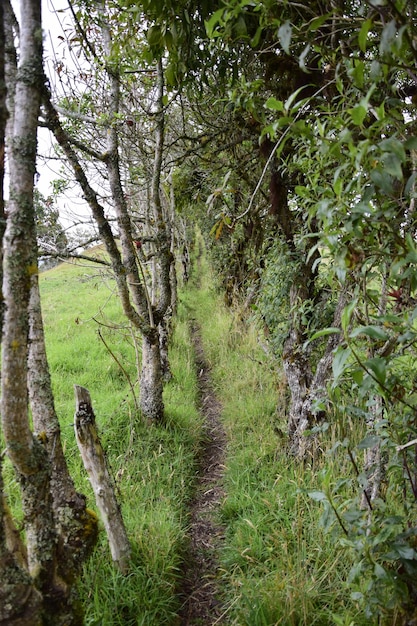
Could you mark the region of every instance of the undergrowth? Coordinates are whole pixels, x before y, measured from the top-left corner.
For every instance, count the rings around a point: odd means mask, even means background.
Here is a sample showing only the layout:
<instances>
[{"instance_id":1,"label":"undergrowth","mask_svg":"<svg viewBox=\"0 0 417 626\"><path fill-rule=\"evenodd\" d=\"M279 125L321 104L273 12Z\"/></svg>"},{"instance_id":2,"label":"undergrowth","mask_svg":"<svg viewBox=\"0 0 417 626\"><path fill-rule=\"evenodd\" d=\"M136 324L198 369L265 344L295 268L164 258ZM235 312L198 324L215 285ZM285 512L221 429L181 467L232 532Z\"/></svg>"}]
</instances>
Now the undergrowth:
<instances>
[{"instance_id":1,"label":"undergrowth","mask_svg":"<svg viewBox=\"0 0 417 626\"><path fill-rule=\"evenodd\" d=\"M195 318L201 328L206 360L211 367L212 382L223 407L223 418L228 440L224 481L225 497L218 517L225 529L225 543L219 557L219 583L223 593L224 612L222 624L230 626L375 626L361 613L347 582L353 563L350 552L342 550L333 532L327 532L321 504L308 495L322 491L324 483L351 470L347 461L325 453L312 464L299 465L290 460L286 452L283 383L252 325L224 307L203 254L195 268L194 280L180 293L178 316L175 320L170 354L173 379L165 388L166 425L147 427L140 421L131 389L138 393L135 383L137 340L123 320L112 280L95 266L63 265L42 274L41 287L47 345L57 409L61 423L65 450L77 488L88 495L88 506L96 507L75 443L73 431L73 384L82 384L90 390L101 438L107 453L133 550L132 568L128 576L122 576L113 566L103 530L98 545L86 567L79 588L87 625L162 626L179 624L181 573L187 535L187 509L195 478L195 460L202 433L201 418L196 407L197 387L188 321ZM14 510L18 509L18 498L15 503L11 468L6 465L6 478ZM330 428L322 447L330 450L337 438Z\"/></svg>"},{"instance_id":2,"label":"undergrowth","mask_svg":"<svg viewBox=\"0 0 417 626\"><path fill-rule=\"evenodd\" d=\"M352 598L348 582L349 573L353 565L352 556L341 548L335 535L326 531L322 508L308 495L320 488L329 475L340 476L351 470L344 458L337 463L331 454L324 454L312 464L300 465L291 460L287 453L285 439L286 415L277 413L277 407L285 407L284 386L270 358L263 349L255 328L224 307L210 279L207 262L204 257L200 261L204 278L200 290L188 294L201 329L206 357L212 368L212 378L223 407L223 418L228 438L225 484L226 496L221 509L221 521L226 527L225 547L220 557L220 574L224 591L224 623L232 626L331 626L368 626L372 624ZM330 449L336 439L334 430L329 430L323 449Z\"/></svg>"}]
</instances>

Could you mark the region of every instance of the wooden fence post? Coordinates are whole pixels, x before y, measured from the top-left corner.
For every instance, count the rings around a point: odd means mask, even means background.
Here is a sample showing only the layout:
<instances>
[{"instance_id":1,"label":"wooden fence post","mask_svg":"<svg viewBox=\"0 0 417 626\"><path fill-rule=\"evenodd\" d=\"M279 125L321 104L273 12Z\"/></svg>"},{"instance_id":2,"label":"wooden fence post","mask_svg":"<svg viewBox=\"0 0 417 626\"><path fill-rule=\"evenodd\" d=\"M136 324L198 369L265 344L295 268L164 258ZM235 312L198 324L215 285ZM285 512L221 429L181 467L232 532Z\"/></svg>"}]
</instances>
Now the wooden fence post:
<instances>
[{"instance_id":1,"label":"wooden fence post","mask_svg":"<svg viewBox=\"0 0 417 626\"><path fill-rule=\"evenodd\" d=\"M115 496L114 483L110 475L104 451L98 436L94 414L89 391L82 386L74 385L76 408L74 425L76 439L83 463L94 491L96 501L107 535L113 560L123 574L128 572L131 554L131 550L120 509Z\"/></svg>"}]
</instances>

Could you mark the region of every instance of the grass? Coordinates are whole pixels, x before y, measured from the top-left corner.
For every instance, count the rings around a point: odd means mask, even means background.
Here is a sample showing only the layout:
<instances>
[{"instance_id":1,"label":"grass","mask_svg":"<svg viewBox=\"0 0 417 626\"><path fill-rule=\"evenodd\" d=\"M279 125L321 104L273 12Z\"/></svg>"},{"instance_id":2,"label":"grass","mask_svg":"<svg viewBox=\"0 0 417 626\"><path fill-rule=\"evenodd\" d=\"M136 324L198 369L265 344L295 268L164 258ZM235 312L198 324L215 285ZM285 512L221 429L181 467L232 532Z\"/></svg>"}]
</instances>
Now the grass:
<instances>
[{"instance_id":1,"label":"grass","mask_svg":"<svg viewBox=\"0 0 417 626\"><path fill-rule=\"evenodd\" d=\"M196 407L196 386L192 352L188 335L187 313L180 307L172 342L171 362L174 378L167 386L165 394L167 426L146 427L139 419L126 377L135 382L135 339L123 320L112 280L93 266L78 265L62 265L41 275L41 289L49 359L57 408L61 421L67 456L77 488L88 494L90 507L95 507L90 488L75 445L72 429L74 407L73 384L81 384L90 390L101 436L117 486L119 499L134 555L132 569L128 577L121 576L113 567L104 533L100 534L99 544L92 558L86 565L79 591L85 610L86 624L143 625L174 624L179 608L177 588L184 547L187 521L186 504L190 496L194 479L194 459L200 436L200 417ZM114 356L111 355L98 334L99 329ZM123 373L115 359L123 366Z\"/></svg>"},{"instance_id":2,"label":"grass","mask_svg":"<svg viewBox=\"0 0 417 626\"><path fill-rule=\"evenodd\" d=\"M200 285L193 281L181 292L171 345L171 365L174 376L165 389L166 425L146 427L139 419L126 376L135 384L136 339L124 323L112 280L94 266L62 265L41 275L41 289L48 351L57 408L59 414L67 457L77 488L87 494L89 507L96 507L76 446L72 427L74 408L73 384L85 385L90 391L103 444L107 452L134 555L130 574L125 578L113 566L103 531L94 555L86 565L79 589L87 625L177 626L182 562L187 535L187 505L193 490L196 454L202 434L201 418L196 407L197 390L194 360L189 334L189 320L194 317L201 327L206 360L211 364L213 384L222 403L224 424L228 441L224 484L226 493L218 518L225 528L225 544L219 556L219 582L223 592L225 625L232 626L373 626L352 599L346 582L352 562L331 533L324 532L321 504L308 497L307 491L321 488L325 470L339 476L347 467L335 466L332 457L325 457L314 466L300 466L289 460L285 450L285 414L277 414L277 407L285 407L284 385L272 362L260 346L257 330L224 307L203 254L199 263ZM11 470L7 465L5 474L14 510L19 508ZM99 328L113 356L98 335ZM115 359L124 366L122 372Z\"/></svg>"},{"instance_id":3,"label":"grass","mask_svg":"<svg viewBox=\"0 0 417 626\"><path fill-rule=\"evenodd\" d=\"M282 382L262 349L255 329L224 307L210 280L207 261L202 258L203 275L207 277L200 290L189 294L189 304L202 328L206 356L212 367L212 377L223 407L223 417L228 438L228 449L225 479L226 496L221 511L221 520L226 529L226 543L221 555L221 574L226 610L226 623L230 625L269 626L302 626L344 624L351 626L371 625L371 621L362 614L351 598L346 581L352 563L331 534L326 534L320 523L322 511L319 504L310 499L306 491L320 488L321 475L327 458L313 468L299 466L288 459L282 434L285 430L285 415L277 415L277 406L285 406L285 401L279 395L283 388Z\"/></svg>"}]
</instances>

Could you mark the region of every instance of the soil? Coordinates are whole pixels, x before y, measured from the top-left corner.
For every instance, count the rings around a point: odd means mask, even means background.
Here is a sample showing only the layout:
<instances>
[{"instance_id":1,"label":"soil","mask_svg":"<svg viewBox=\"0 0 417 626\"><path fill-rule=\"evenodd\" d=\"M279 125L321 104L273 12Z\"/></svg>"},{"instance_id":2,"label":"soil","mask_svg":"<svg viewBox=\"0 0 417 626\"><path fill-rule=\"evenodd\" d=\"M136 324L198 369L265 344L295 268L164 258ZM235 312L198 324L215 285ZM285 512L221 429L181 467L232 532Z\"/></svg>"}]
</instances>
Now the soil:
<instances>
[{"instance_id":1,"label":"soil","mask_svg":"<svg viewBox=\"0 0 417 626\"><path fill-rule=\"evenodd\" d=\"M191 335L194 347L201 413L204 419L203 436L197 462L197 473L195 495L190 503L189 516L189 540L188 549L184 560L182 596L184 601L180 614L181 626L213 626L222 624L223 605L220 597L218 573L219 567L217 555L223 541L223 529L218 520L218 511L224 495L222 484L226 442L226 435L220 419L222 407L214 392L211 380L210 369L205 358L198 324L191 322Z\"/></svg>"}]
</instances>

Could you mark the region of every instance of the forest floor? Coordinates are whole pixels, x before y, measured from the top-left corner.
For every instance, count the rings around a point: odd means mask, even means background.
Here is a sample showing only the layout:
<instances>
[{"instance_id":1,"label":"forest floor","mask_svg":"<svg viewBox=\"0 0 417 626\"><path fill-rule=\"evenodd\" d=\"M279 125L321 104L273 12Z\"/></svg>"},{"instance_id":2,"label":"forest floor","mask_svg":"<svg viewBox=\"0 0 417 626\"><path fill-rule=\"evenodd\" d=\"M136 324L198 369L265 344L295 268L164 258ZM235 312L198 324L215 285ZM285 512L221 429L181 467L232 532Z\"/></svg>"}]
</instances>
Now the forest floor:
<instances>
[{"instance_id":1,"label":"forest floor","mask_svg":"<svg viewBox=\"0 0 417 626\"><path fill-rule=\"evenodd\" d=\"M181 612L181 626L213 626L222 623L222 605L218 583L218 563L217 554L223 540L223 529L218 520L218 513L224 494L222 484L225 457L226 437L221 421L221 405L213 389L209 366L205 358L199 327L195 321L191 321L190 328L195 357L195 364L197 375L200 409L203 420L203 436L197 459L197 475L195 493L189 508L190 521L188 538L189 542L184 561L182 596L184 600Z\"/></svg>"}]
</instances>

